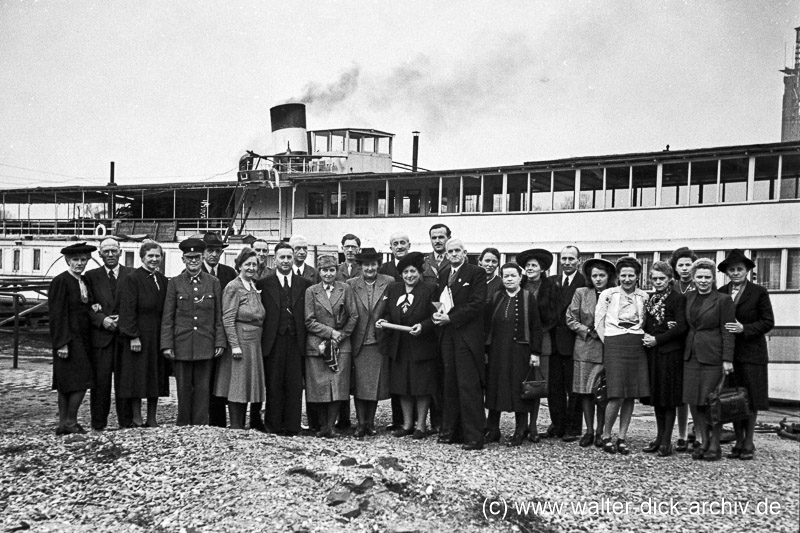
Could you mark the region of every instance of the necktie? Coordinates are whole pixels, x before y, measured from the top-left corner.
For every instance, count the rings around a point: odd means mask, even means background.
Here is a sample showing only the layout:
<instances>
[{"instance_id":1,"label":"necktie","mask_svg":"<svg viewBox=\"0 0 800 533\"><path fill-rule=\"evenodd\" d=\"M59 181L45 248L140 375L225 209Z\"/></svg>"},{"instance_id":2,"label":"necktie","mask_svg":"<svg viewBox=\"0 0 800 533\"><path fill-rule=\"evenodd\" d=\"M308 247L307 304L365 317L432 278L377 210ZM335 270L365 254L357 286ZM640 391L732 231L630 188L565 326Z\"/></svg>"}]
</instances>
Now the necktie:
<instances>
[{"instance_id":1,"label":"necktie","mask_svg":"<svg viewBox=\"0 0 800 533\"><path fill-rule=\"evenodd\" d=\"M112 297L116 297L117 280L113 270L109 270L108 272L108 276L110 283L111 287L111 291Z\"/></svg>"},{"instance_id":2,"label":"necktie","mask_svg":"<svg viewBox=\"0 0 800 533\"><path fill-rule=\"evenodd\" d=\"M149 275L153 278L158 291L159 290L160 292L160 286L157 279L155 271Z\"/></svg>"},{"instance_id":3,"label":"necktie","mask_svg":"<svg viewBox=\"0 0 800 533\"><path fill-rule=\"evenodd\" d=\"M448 279L448 286L452 286L456 279L457 275L457 270L451 270L451 272Z\"/></svg>"},{"instance_id":4,"label":"necktie","mask_svg":"<svg viewBox=\"0 0 800 533\"><path fill-rule=\"evenodd\" d=\"M290 291L290 287L288 281L288 276L283 276L283 288L284 292L288 294Z\"/></svg>"},{"instance_id":5,"label":"necktie","mask_svg":"<svg viewBox=\"0 0 800 533\"><path fill-rule=\"evenodd\" d=\"M212 276L217 277L217 272L216 267L213 267L211 271L211 275L214 275Z\"/></svg>"},{"instance_id":6,"label":"necktie","mask_svg":"<svg viewBox=\"0 0 800 533\"><path fill-rule=\"evenodd\" d=\"M352 275L352 265L348 263L347 268L348 277Z\"/></svg>"},{"instance_id":7,"label":"necktie","mask_svg":"<svg viewBox=\"0 0 800 533\"><path fill-rule=\"evenodd\" d=\"M296 268L295 269L295 274L298 276L302 276L301 271L300 273L300 268L298 267Z\"/></svg>"}]
</instances>

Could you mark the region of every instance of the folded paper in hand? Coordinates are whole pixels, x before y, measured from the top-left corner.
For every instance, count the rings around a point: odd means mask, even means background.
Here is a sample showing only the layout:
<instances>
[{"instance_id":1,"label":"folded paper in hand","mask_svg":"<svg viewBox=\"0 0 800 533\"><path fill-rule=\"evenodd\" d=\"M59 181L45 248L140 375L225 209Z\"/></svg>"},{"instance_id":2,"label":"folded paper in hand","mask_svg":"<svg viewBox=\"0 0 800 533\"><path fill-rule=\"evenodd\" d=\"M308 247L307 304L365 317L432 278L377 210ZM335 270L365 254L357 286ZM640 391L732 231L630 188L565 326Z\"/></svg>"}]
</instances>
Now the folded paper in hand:
<instances>
[{"instance_id":1,"label":"folded paper in hand","mask_svg":"<svg viewBox=\"0 0 800 533\"><path fill-rule=\"evenodd\" d=\"M449 287L445 287L440 296L439 302L434 302L434 305L439 313L446 314L454 307L451 291Z\"/></svg>"}]
</instances>

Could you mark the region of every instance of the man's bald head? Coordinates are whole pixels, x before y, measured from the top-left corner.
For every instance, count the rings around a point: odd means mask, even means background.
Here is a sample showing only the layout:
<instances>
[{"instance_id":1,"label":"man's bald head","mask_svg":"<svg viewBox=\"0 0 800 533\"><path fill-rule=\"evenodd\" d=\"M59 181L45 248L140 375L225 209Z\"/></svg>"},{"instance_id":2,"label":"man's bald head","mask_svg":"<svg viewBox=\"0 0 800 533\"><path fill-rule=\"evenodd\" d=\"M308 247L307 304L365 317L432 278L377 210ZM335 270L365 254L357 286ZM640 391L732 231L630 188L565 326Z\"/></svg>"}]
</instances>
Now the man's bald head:
<instances>
[{"instance_id":1,"label":"man's bald head","mask_svg":"<svg viewBox=\"0 0 800 533\"><path fill-rule=\"evenodd\" d=\"M109 269L115 269L119 263L119 259L121 255L121 248L119 242L115 239L111 238L107 238L100 242L99 252L104 265Z\"/></svg>"},{"instance_id":2,"label":"man's bald head","mask_svg":"<svg viewBox=\"0 0 800 533\"><path fill-rule=\"evenodd\" d=\"M446 248L447 257L453 267L457 268L458 267L465 262L467 255L467 251L463 243L460 239L454 238L447 241Z\"/></svg>"},{"instance_id":3,"label":"man's bald head","mask_svg":"<svg viewBox=\"0 0 800 533\"><path fill-rule=\"evenodd\" d=\"M390 238L389 244L394 258L397 259L404 257L410 250L410 239L407 233L403 232L395 232Z\"/></svg>"}]
</instances>

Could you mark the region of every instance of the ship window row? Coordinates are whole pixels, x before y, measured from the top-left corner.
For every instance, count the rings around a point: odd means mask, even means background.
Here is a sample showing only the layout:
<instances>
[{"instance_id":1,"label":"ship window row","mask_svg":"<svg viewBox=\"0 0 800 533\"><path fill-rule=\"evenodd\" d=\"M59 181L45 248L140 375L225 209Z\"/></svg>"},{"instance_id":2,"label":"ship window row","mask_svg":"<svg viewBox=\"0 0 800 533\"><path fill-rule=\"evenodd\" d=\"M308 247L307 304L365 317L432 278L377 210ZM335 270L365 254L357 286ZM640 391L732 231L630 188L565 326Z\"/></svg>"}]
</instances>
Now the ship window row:
<instances>
[{"instance_id":1,"label":"ship window row","mask_svg":"<svg viewBox=\"0 0 800 533\"><path fill-rule=\"evenodd\" d=\"M310 188L306 194L306 216L403 216L472 213L522 212L663 207L789 200L800 199L800 154L783 154L654 164L512 173L466 175L450 177L427 177L414 180L376 180L372 182L345 182Z\"/></svg>"}]
</instances>

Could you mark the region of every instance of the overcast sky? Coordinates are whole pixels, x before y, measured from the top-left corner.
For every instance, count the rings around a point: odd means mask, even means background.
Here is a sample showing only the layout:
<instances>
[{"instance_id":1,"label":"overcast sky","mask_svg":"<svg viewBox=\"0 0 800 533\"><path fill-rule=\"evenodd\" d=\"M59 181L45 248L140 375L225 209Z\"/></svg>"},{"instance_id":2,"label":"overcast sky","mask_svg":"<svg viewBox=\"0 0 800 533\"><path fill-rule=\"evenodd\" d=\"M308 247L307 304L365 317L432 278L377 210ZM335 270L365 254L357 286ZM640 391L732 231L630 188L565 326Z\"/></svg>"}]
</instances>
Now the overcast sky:
<instances>
[{"instance_id":1,"label":"overcast sky","mask_svg":"<svg viewBox=\"0 0 800 533\"><path fill-rule=\"evenodd\" d=\"M247 149L271 154L269 107L306 98L309 129L344 127L374 128L396 133L394 160L411 163L411 130L421 130L419 165L431 169L520 164L525 161L575 156L678 149L780 141L782 86L781 68L793 62L795 27L800 25L800 9L796 1L471 1L457 2L319 1L304 3L255 1L60 1L0 0L0 187L103 184L108 180L109 161L115 161L118 184L234 179L239 157Z\"/></svg>"}]
</instances>

